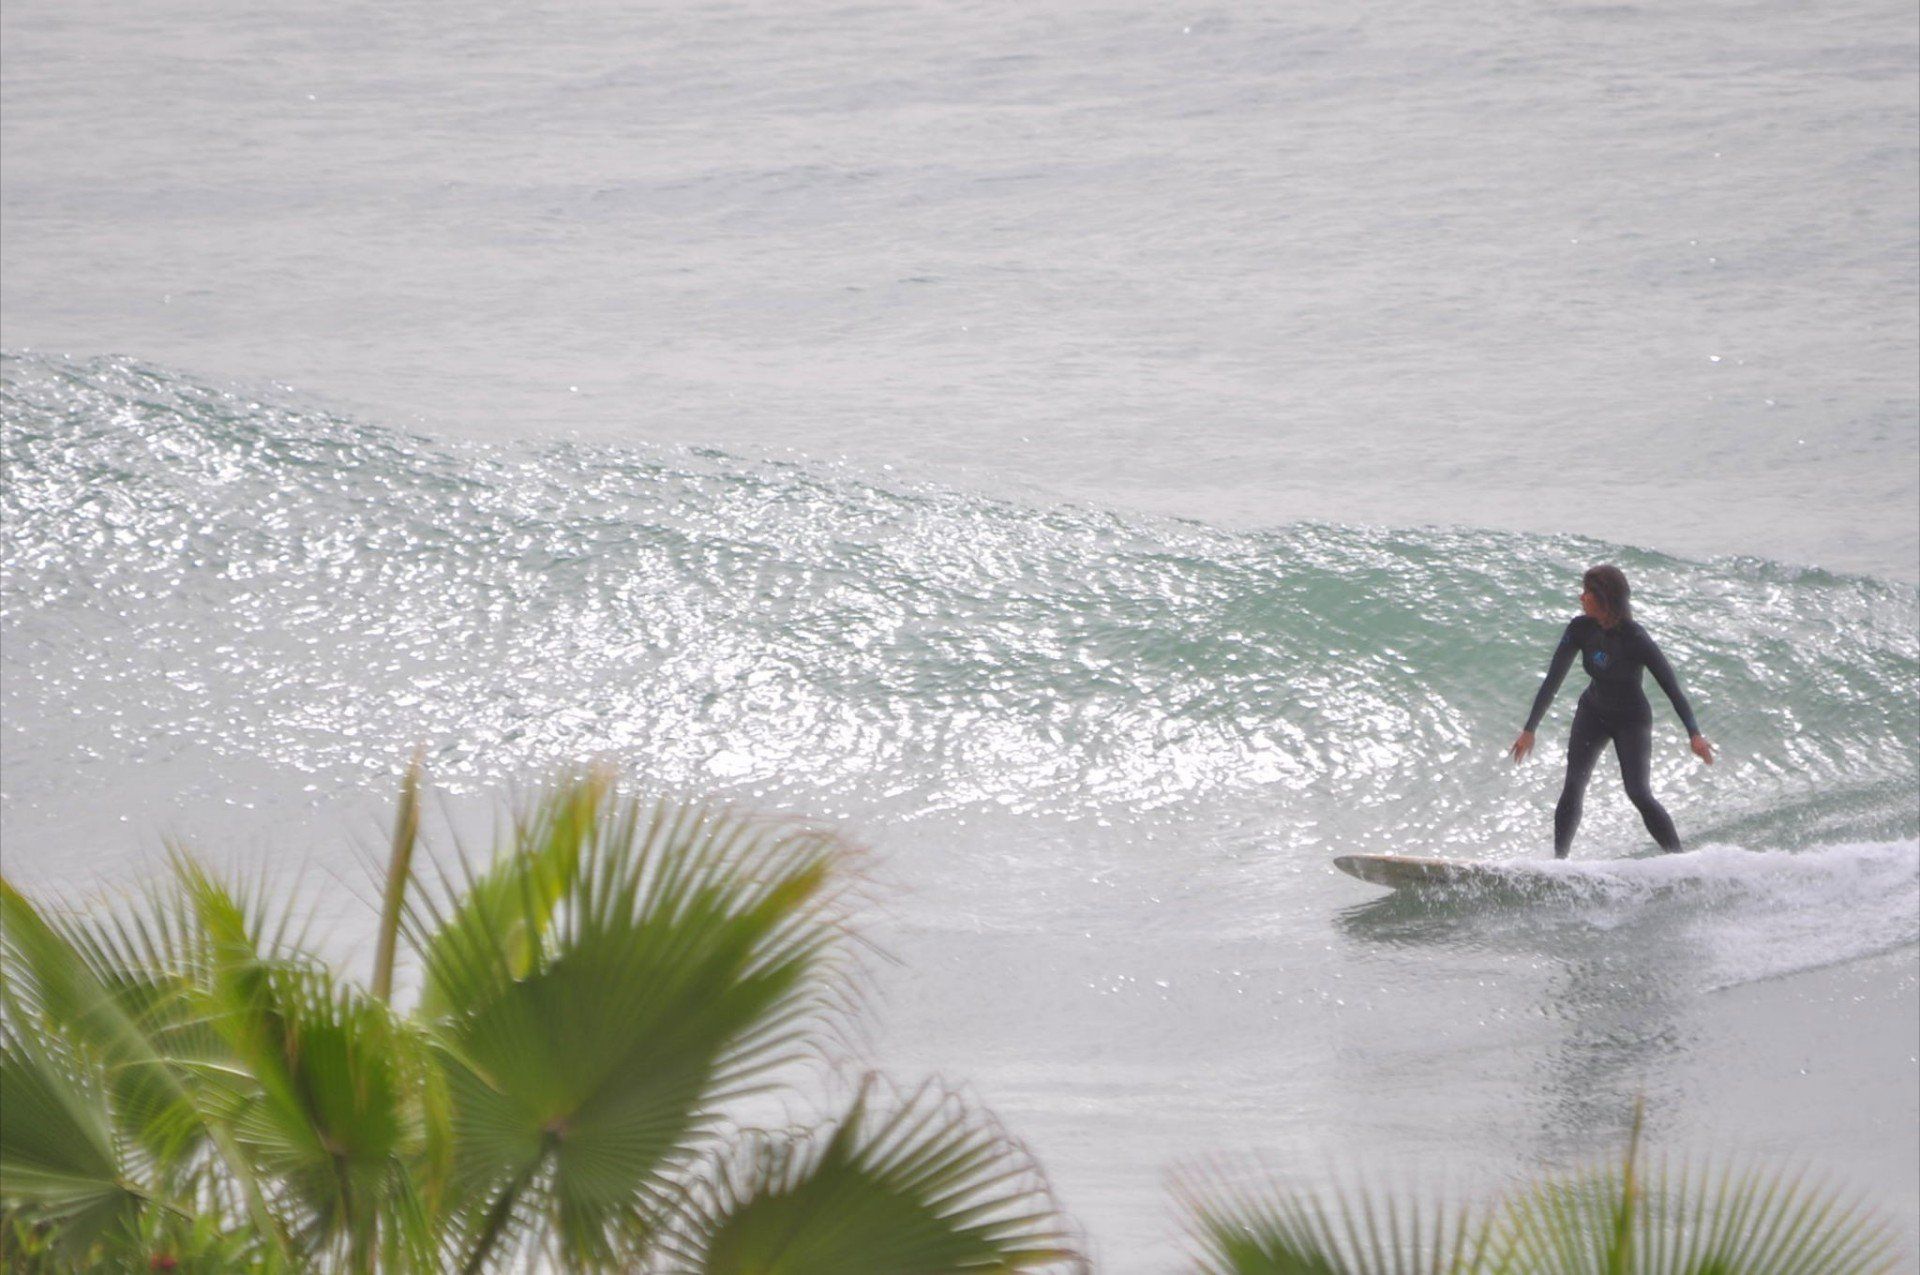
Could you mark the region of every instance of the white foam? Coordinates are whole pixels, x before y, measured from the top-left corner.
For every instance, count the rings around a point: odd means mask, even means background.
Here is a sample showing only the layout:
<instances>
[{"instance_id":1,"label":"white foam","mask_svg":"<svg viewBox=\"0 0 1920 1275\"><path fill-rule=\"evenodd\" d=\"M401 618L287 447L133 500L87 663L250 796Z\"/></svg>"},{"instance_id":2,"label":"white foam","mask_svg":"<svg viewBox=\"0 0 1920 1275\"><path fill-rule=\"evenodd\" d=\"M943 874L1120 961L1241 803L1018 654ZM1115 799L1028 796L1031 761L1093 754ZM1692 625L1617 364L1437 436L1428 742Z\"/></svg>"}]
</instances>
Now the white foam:
<instances>
[{"instance_id":1,"label":"white foam","mask_svg":"<svg viewBox=\"0 0 1920 1275\"><path fill-rule=\"evenodd\" d=\"M1712 845L1687 854L1593 863L1571 862L1530 866L1530 872L1586 886L1571 897L1582 921L1598 929L1617 929L1664 919L1678 924L1666 931L1683 942L1711 990L1821 967L1895 949L1920 941L1920 840L1836 844L1798 851L1755 851L1732 845Z\"/></svg>"}]
</instances>

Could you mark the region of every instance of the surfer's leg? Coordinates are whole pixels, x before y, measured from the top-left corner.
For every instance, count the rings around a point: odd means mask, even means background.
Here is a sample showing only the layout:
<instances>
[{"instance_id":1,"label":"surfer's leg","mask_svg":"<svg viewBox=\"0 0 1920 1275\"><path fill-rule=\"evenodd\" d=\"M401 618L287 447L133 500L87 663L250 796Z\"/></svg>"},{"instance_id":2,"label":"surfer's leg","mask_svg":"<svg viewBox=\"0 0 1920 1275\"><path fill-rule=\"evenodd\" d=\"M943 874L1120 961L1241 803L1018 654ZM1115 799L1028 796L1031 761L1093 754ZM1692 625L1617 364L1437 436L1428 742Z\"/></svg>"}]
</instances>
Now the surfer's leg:
<instances>
[{"instance_id":1,"label":"surfer's leg","mask_svg":"<svg viewBox=\"0 0 1920 1275\"><path fill-rule=\"evenodd\" d=\"M1639 811L1648 830L1660 846L1667 852L1679 852L1682 847L1672 820L1653 794L1650 783L1651 713L1646 718L1621 724L1615 732L1615 746L1627 795Z\"/></svg>"},{"instance_id":2,"label":"surfer's leg","mask_svg":"<svg viewBox=\"0 0 1920 1275\"><path fill-rule=\"evenodd\" d=\"M1596 760L1610 733L1598 714L1583 704L1577 708L1569 737L1565 783L1554 813L1555 858L1566 858L1582 815L1584 793Z\"/></svg>"}]
</instances>

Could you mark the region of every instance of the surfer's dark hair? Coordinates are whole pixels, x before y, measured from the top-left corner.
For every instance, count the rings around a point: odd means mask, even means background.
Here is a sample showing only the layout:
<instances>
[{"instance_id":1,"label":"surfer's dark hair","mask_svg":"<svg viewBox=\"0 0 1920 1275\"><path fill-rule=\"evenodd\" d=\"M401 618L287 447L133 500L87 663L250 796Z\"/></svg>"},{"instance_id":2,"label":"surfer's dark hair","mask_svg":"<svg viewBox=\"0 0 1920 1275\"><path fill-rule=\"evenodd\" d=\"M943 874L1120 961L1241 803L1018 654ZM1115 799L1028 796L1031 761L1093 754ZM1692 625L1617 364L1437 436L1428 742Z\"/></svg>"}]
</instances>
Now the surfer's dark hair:
<instances>
[{"instance_id":1,"label":"surfer's dark hair","mask_svg":"<svg viewBox=\"0 0 1920 1275\"><path fill-rule=\"evenodd\" d=\"M1600 622L1604 628L1613 629L1631 620L1630 587L1623 571L1613 564L1601 564L1589 568L1583 575L1583 587L1593 594L1602 613Z\"/></svg>"}]
</instances>

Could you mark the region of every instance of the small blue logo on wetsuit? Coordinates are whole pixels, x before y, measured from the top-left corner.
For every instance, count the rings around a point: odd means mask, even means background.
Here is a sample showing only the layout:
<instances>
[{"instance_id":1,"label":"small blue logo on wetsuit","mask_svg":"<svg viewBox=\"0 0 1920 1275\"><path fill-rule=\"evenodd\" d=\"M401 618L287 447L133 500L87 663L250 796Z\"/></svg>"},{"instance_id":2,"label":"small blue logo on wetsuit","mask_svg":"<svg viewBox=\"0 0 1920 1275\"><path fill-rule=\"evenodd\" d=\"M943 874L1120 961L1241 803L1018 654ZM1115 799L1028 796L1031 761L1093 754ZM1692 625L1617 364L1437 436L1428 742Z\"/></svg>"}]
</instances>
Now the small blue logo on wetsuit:
<instances>
[{"instance_id":1,"label":"small blue logo on wetsuit","mask_svg":"<svg viewBox=\"0 0 1920 1275\"><path fill-rule=\"evenodd\" d=\"M1607 667L1609 663L1609 656L1607 652L1603 650L1597 650L1592 653L1592 658L1596 666L1603 669Z\"/></svg>"}]
</instances>

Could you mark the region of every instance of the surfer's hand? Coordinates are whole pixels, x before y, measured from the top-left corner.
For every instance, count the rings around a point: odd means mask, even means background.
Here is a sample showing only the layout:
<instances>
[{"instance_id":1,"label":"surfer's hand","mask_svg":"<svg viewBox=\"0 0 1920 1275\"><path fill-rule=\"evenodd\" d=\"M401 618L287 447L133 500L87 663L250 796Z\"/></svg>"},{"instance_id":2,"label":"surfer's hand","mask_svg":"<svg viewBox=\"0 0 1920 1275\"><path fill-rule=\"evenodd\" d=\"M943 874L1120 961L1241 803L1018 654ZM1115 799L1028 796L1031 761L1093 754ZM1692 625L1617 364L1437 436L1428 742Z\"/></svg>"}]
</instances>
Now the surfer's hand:
<instances>
[{"instance_id":1,"label":"surfer's hand","mask_svg":"<svg viewBox=\"0 0 1920 1275\"><path fill-rule=\"evenodd\" d=\"M1524 761L1533 749L1535 740L1535 733L1531 731L1522 731L1510 749L1510 755L1516 763Z\"/></svg>"},{"instance_id":2,"label":"surfer's hand","mask_svg":"<svg viewBox=\"0 0 1920 1275\"><path fill-rule=\"evenodd\" d=\"M1690 737L1690 747L1692 752L1708 765L1714 764L1714 748L1704 735L1696 734Z\"/></svg>"}]
</instances>

